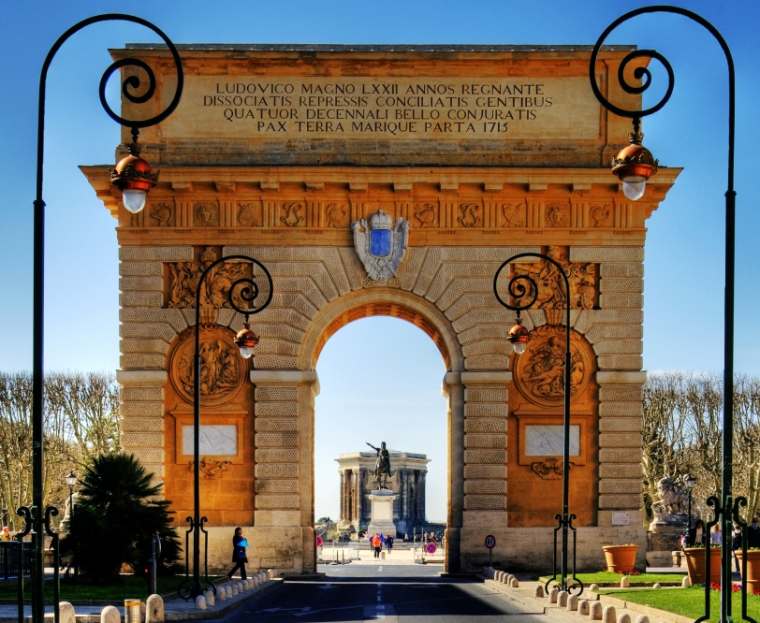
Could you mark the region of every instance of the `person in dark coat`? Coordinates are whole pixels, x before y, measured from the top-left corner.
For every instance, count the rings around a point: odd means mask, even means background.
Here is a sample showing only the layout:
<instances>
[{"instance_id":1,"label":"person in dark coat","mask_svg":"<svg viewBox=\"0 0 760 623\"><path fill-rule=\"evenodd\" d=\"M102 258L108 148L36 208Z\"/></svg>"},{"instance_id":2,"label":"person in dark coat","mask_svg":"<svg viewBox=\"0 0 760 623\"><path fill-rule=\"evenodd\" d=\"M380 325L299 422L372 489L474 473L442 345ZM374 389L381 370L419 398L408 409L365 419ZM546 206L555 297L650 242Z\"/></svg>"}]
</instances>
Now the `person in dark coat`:
<instances>
[{"instance_id":1,"label":"person in dark coat","mask_svg":"<svg viewBox=\"0 0 760 623\"><path fill-rule=\"evenodd\" d=\"M242 527L236 527L232 541L233 546L232 561L235 565L227 575L227 577L231 579L236 570L240 570L241 579L243 580L247 579L245 564L248 562L246 553L246 549L248 545L248 541L242 534Z\"/></svg>"},{"instance_id":2,"label":"person in dark coat","mask_svg":"<svg viewBox=\"0 0 760 623\"><path fill-rule=\"evenodd\" d=\"M760 548L760 517L754 516L751 523L748 528L748 548Z\"/></svg>"}]
</instances>

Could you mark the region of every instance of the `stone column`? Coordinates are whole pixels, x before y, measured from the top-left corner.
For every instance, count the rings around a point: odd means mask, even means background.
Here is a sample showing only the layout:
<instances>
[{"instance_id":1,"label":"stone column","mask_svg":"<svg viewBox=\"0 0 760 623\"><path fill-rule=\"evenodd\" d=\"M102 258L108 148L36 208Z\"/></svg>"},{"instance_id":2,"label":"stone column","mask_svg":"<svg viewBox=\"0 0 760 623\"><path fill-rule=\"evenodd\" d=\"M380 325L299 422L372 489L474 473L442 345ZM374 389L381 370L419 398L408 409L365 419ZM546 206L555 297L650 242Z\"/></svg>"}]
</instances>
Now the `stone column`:
<instances>
[{"instance_id":1,"label":"stone column","mask_svg":"<svg viewBox=\"0 0 760 623\"><path fill-rule=\"evenodd\" d=\"M417 516L420 522L425 522L425 480L426 472L420 472L420 485L417 494Z\"/></svg>"},{"instance_id":2,"label":"stone column","mask_svg":"<svg viewBox=\"0 0 760 623\"><path fill-rule=\"evenodd\" d=\"M400 484L401 506L401 517L404 521L408 521L409 509L409 497L408 492L409 470L404 470L400 474Z\"/></svg>"},{"instance_id":3,"label":"stone column","mask_svg":"<svg viewBox=\"0 0 760 623\"><path fill-rule=\"evenodd\" d=\"M346 521L346 470L342 469L340 471L340 522Z\"/></svg>"},{"instance_id":4,"label":"stone column","mask_svg":"<svg viewBox=\"0 0 760 623\"><path fill-rule=\"evenodd\" d=\"M445 569L446 573L457 573L461 568L461 535L463 523L465 462L464 391L462 374L455 372L448 372L444 378L443 392L448 396L448 413L447 422L449 446L448 451L449 474L448 483L448 506L446 536ZM420 496L423 481L416 486L417 500ZM419 514L417 505L416 521L420 522L424 519Z\"/></svg>"},{"instance_id":5,"label":"stone column","mask_svg":"<svg viewBox=\"0 0 760 623\"><path fill-rule=\"evenodd\" d=\"M352 507L351 520L353 525L357 525L359 519L361 491L360 478L360 470L353 470L352 493Z\"/></svg>"},{"instance_id":6,"label":"stone column","mask_svg":"<svg viewBox=\"0 0 760 623\"><path fill-rule=\"evenodd\" d=\"M360 468L359 473L359 477L357 485L358 494L358 503L359 509L357 517L356 529L358 531L366 513L365 498L364 484L366 477L366 468Z\"/></svg>"},{"instance_id":7,"label":"stone column","mask_svg":"<svg viewBox=\"0 0 760 623\"><path fill-rule=\"evenodd\" d=\"M313 504L314 488L313 468L314 448L313 418L314 414L314 398L319 388L316 372L312 370L253 370L250 374L252 383L256 386L255 423L255 474L256 478L255 523L252 545L260 559L261 566L274 569L279 572L312 573L316 568Z\"/></svg>"}]
</instances>

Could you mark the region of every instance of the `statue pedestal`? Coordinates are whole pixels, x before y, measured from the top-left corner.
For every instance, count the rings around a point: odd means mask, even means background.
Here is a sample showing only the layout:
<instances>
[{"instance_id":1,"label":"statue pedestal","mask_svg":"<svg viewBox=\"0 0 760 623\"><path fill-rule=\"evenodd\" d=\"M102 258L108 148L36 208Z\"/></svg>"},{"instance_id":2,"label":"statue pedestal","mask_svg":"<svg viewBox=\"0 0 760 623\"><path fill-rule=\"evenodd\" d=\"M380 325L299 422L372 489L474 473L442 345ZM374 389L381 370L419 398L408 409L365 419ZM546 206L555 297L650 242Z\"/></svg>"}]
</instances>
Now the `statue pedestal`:
<instances>
[{"instance_id":1,"label":"statue pedestal","mask_svg":"<svg viewBox=\"0 0 760 623\"><path fill-rule=\"evenodd\" d=\"M680 549L680 538L687 530L687 522L682 520L681 516L677 516L671 521L653 521L650 525L647 537L647 550L646 558L649 566L667 567L673 565L672 558L672 551Z\"/></svg>"},{"instance_id":2,"label":"statue pedestal","mask_svg":"<svg viewBox=\"0 0 760 623\"><path fill-rule=\"evenodd\" d=\"M394 514L393 509L395 499L399 496L390 490L383 489L373 491L368 495L371 505L370 521L367 530L367 534L371 536L376 533L380 533L386 536L396 537L397 531L393 518Z\"/></svg>"}]
</instances>

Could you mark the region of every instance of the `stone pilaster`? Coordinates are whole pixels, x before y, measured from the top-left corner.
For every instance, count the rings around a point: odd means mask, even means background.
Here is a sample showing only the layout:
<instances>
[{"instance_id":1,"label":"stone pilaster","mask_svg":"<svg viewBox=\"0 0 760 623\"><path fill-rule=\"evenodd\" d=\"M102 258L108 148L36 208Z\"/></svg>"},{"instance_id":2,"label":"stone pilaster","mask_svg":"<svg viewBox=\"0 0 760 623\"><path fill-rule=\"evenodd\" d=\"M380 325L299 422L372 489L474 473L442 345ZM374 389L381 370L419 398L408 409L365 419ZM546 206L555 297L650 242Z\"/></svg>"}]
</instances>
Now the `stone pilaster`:
<instances>
[{"instance_id":1,"label":"stone pilaster","mask_svg":"<svg viewBox=\"0 0 760 623\"><path fill-rule=\"evenodd\" d=\"M464 387L464 516L462 540L462 551L477 552L481 550L484 536L489 533L497 534L497 549L499 545L498 533L507 528L507 461L506 452L508 405L508 385L511 380L511 372L500 370L463 372L461 376ZM493 552L498 556L498 549Z\"/></svg>"},{"instance_id":2,"label":"stone pilaster","mask_svg":"<svg viewBox=\"0 0 760 623\"><path fill-rule=\"evenodd\" d=\"M448 397L448 463L450 472L448 482L448 506L446 536L447 540L445 567L447 573L456 573L463 567L460 552L463 521L464 499L464 440L465 434L464 419L464 388L462 382L462 374L458 372L449 372L444 376L443 391ZM416 488L417 501L422 496L420 484L424 484L424 479ZM423 521L424 517L420 516L420 509L417 505L417 522Z\"/></svg>"},{"instance_id":3,"label":"stone pilaster","mask_svg":"<svg viewBox=\"0 0 760 623\"><path fill-rule=\"evenodd\" d=\"M148 472L152 472L157 479L162 480L164 475L164 386L169 375L163 370L119 370L117 374L117 379L121 386L120 402L121 428L122 432L121 441L123 450L136 456Z\"/></svg>"},{"instance_id":4,"label":"stone pilaster","mask_svg":"<svg viewBox=\"0 0 760 623\"><path fill-rule=\"evenodd\" d=\"M312 465L314 436L313 429L314 398L318 390L317 374L312 370L254 370L250 373L251 381L256 387L255 421L268 420L267 433L256 433L254 454L256 483L253 554L260 566L288 573L314 572L316 568L313 507L314 482ZM283 422L282 432L278 432L277 422ZM294 418L296 427L289 424Z\"/></svg>"}]
</instances>

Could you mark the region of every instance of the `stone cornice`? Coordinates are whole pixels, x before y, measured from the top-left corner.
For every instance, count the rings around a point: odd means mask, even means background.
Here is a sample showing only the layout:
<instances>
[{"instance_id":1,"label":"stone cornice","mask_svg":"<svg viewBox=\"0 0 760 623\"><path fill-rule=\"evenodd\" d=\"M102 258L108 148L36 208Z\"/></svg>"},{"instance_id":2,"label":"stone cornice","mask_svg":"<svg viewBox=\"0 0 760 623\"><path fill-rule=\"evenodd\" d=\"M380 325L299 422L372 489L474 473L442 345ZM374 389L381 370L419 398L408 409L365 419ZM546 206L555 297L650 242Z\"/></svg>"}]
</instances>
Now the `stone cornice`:
<instances>
[{"instance_id":1,"label":"stone cornice","mask_svg":"<svg viewBox=\"0 0 760 623\"><path fill-rule=\"evenodd\" d=\"M626 201L615 178L604 168L452 167L183 167L162 167L159 185L152 191L146 212L130 216L120 205L118 193L111 187L108 166L82 166L82 170L109 211L119 220L118 234L121 245L162 244L242 244L255 242L259 245L352 245L350 223L380 208L410 221L410 246L457 245L498 246L518 241L524 244L605 245L640 245L644 238L646 219L663 199L682 169L663 167L649 185L645 202Z\"/></svg>"}]
</instances>

